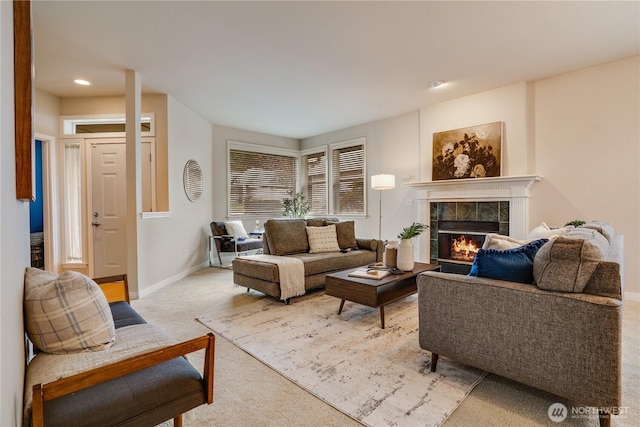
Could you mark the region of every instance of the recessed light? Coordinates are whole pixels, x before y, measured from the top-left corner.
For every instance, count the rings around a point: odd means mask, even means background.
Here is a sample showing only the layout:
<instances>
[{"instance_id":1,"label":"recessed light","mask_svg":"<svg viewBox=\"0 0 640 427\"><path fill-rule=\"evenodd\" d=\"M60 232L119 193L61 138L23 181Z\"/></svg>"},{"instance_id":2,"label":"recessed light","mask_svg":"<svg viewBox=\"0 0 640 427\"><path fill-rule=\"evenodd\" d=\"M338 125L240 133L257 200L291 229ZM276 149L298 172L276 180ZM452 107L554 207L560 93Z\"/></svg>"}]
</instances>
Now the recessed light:
<instances>
[{"instance_id":1,"label":"recessed light","mask_svg":"<svg viewBox=\"0 0 640 427\"><path fill-rule=\"evenodd\" d=\"M435 80L430 82L429 82L428 86L431 88L436 88L441 86L445 84L446 82L443 80Z\"/></svg>"},{"instance_id":2,"label":"recessed light","mask_svg":"<svg viewBox=\"0 0 640 427\"><path fill-rule=\"evenodd\" d=\"M77 79L73 82L79 85L88 86L92 84L89 81L81 79Z\"/></svg>"}]
</instances>

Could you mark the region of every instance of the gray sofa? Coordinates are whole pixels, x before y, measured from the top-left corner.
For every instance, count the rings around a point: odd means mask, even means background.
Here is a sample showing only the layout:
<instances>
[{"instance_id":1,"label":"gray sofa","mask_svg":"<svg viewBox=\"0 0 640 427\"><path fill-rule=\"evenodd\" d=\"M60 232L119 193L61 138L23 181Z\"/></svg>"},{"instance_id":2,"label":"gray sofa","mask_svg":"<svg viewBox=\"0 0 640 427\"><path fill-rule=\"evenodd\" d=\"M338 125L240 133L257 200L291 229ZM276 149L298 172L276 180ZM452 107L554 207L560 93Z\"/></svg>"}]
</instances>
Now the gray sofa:
<instances>
[{"instance_id":1,"label":"gray sofa","mask_svg":"<svg viewBox=\"0 0 640 427\"><path fill-rule=\"evenodd\" d=\"M431 352L431 369L435 371L439 354L571 400L577 405L599 408L601 425L609 425L611 413L615 414L620 405L621 391L621 325L623 285L623 236L596 227L587 232L583 227L551 240L539 249L533 261L534 285L488 278L433 272L422 273L417 280L419 299L419 343L422 348Z\"/></svg>"},{"instance_id":2,"label":"gray sofa","mask_svg":"<svg viewBox=\"0 0 640 427\"><path fill-rule=\"evenodd\" d=\"M263 250L264 254L292 257L302 260L304 267L304 286L306 290L324 286L326 274L369 264L382 260L383 248L382 242L375 239L364 239L355 237L354 225L353 221L340 222L333 218L315 218L311 219L271 219L264 223L265 232L263 236L264 241ZM281 296L279 270L277 265L266 262L254 260L250 257L236 257L232 263L234 283L240 286L247 287L247 290L253 289L279 299ZM335 223L337 232L337 240L340 248L348 252L341 252L337 251L317 253L309 253L310 248L305 227L323 227Z\"/></svg>"}]
</instances>

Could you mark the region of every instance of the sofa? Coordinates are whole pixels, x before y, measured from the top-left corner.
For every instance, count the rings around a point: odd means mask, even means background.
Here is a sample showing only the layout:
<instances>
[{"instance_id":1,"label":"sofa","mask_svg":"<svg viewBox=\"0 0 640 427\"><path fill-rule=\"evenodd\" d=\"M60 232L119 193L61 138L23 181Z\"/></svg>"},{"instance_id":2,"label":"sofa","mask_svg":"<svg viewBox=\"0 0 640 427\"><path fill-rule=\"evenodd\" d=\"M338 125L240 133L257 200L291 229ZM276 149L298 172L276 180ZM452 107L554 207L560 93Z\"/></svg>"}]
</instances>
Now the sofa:
<instances>
[{"instance_id":1,"label":"sofa","mask_svg":"<svg viewBox=\"0 0 640 427\"><path fill-rule=\"evenodd\" d=\"M23 425L36 427L108 425L115 426L152 426L173 419L174 426L182 426L182 414L204 403L212 403L215 336L211 334L180 343L167 336L161 329L149 324L129 305L126 275L93 280L76 272L68 271L58 275L29 267L25 274L25 320L28 337L35 347L35 356L29 360L26 369ZM202 349L206 351L202 376L185 358L186 354Z\"/></svg>"},{"instance_id":2,"label":"sofa","mask_svg":"<svg viewBox=\"0 0 640 427\"><path fill-rule=\"evenodd\" d=\"M330 273L344 270L382 261L383 245L381 241L374 239L356 238L353 220L341 222L334 218L313 218L309 219L270 219L264 223L263 254L297 259L302 262L304 270L304 290L325 286L325 276ZM290 302L290 298L282 298L279 265L259 259L264 257L247 256L234 259L232 263L233 279L236 285L261 292L272 297ZM309 233L329 231L330 227L335 227L335 242L331 239L330 245L314 250L313 238L310 245Z\"/></svg>"},{"instance_id":3,"label":"sofa","mask_svg":"<svg viewBox=\"0 0 640 427\"><path fill-rule=\"evenodd\" d=\"M507 257L514 253L522 254L522 246L509 249L481 249L473 262L477 275L461 275L426 271L418 277L419 345L431 353L431 370L435 371L440 355L545 391L565 398L581 406L592 407L600 417L601 425L610 425L610 414L616 414L621 402L621 338L624 255L622 235L616 233L610 225L595 221L556 236L549 235L532 257L529 251L529 270L516 281L495 277L513 272L505 263L495 270L476 261L480 255L490 258ZM532 281L522 280L529 273Z\"/></svg>"}]
</instances>

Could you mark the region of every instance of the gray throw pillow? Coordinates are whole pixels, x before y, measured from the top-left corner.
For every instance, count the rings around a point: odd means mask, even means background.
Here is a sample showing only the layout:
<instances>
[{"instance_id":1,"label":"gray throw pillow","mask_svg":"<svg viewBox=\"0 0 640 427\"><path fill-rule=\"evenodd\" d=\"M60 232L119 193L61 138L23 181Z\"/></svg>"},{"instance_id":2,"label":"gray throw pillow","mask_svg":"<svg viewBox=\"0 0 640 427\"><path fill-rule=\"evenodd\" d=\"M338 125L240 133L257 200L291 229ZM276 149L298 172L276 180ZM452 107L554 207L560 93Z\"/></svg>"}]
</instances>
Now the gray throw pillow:
<instances>
[{"instance_id":1,"label":"gray throw pillow","mask_svg":"<svg viewBox=\"0 0 640 427\"><path fill-rule=\"evenodd\" d=\"M584 289L596 271L601 261L606 258L609 246L605 237L595 230L583 228L578 228L564 235L551 240L540 249L535 256L533 273L535 282L540 289L556 291L581 293Z\"/></svg>"}]
</instances>

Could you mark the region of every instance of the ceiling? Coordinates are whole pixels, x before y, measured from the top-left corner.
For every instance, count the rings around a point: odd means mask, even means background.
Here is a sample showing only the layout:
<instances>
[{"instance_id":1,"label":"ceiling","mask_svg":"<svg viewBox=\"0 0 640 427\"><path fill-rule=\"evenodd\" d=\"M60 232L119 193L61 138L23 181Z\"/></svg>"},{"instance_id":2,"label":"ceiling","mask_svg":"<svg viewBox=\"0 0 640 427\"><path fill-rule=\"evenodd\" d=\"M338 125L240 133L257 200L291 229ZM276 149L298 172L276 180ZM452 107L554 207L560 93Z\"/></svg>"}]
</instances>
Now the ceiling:
<instances>
[{"instance_id":1,"label":"ceiling","mask_svg":"<svg viewBox=\"0 0 640 427\"><path fill-rule=\"evenodd\" d=\"M143 93L167 93L214 124L299 139L414 111L420 107L518 82L535 80L640 54L640 1L540 1L536 2L382 1L375 2L347 1L250 2L240 1L33 1L36 87L59 97L124 95L124 70L133 69L140 73ZM443 79L449 84L429 90L429 81ZM72 83L78 77L93 83L86 88Z\"/></svg>"}]
</instances>

